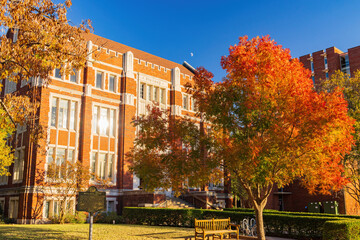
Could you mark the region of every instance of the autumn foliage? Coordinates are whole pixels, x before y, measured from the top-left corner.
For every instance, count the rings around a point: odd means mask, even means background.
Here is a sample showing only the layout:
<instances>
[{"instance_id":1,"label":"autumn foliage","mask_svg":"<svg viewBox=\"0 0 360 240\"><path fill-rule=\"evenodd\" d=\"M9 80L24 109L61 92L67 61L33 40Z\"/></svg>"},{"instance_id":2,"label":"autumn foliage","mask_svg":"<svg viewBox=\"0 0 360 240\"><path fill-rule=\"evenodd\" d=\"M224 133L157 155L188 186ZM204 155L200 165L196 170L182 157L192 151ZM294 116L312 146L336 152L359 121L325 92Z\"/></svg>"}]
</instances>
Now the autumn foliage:
<instances>
[{"instance_id":1,"label":"autumn foliage","mask_svg":"<svg viewBox=\"0 0 360 240\"><path fill-rule=\"evenodd\" d=\"M170 115L170 111L162 109L155 105L153 106L148 106L148 114L140 116L133 121L134 126L139 130L133 148L127 153L127 157L131 163L131 169L141 180L141 187L148 191L153 191L160 188L165 189L172 189L177 195L190 187L201 187L208 183L210 177L215 183L222 176L216 160L211 149L212 144L207 135L201 133L198 123L192 121L187 119L179 118Z\"/></svg>"},{"instance_id":2,"label":"autumn foliage","mask_svg":"<svg viewBox=\"0 0 360 240\"><path fill-rule=\"evenodd\" d=\"M310 192L327 193L332 190L338 190L347 182L343 176L344 168L341 162L342 158L351 148L353 141L352 134L354 121L347 114L347 103L344 99L341 91L335 88L333 92L316 92L312 84L309 71L304 68L298 59L292 59L288 50L277 44L268 37L248 39L240 36L238 44L230 47L228 56L222 57L221 64L227 73L226 79L206 89L207 93L206 101L198 101L207 118L211 122L216 133L218 159L224 162L225 166L247 192L256 210L259 239L264 239L262 212L268 197L274 185L281 187L291 183L298 178ZM195 85L202 85L207 77L207 86L211 86L212 81L209 74L204 69L200 69L195 79Z\"/></svg>"}]
</instances>

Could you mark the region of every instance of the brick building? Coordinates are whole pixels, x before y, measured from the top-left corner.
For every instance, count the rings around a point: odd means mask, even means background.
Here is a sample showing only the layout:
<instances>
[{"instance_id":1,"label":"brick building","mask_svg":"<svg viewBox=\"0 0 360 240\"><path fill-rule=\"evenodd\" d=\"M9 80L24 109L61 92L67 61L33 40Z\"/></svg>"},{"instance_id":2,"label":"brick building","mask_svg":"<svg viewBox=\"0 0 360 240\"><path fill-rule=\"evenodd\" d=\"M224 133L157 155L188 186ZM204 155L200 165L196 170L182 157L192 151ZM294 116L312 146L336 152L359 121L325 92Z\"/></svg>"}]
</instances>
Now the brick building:
<instances>
[{"instance_id":1,"label":"brick building","mask_svg":"<svg viewBox=\"0 0 360 240\"><path fill-rule=\"evenodd\" d=\"M153 101L159 103L160 107L171 110L172 115L195 117L193 98L186 93L184 86L187 82L192 81L193 75L191 68L176 63L92 34L85 35L89 54L85 68L78 71L73 76L61 76L58 69L54 70L50 83L45 87L39 79L33 79L29 82L23 81L17 84L3 80L4 89L1 96L17 91L21 94L25 94L33 88L37 88L37 98L40 103L38 123L47 127L46 137L37 147L30 143L25 127L19 127L16 136L17 140L16 153L17 159L9 169L11 176L0 177L0 203L5 211L5 216L16 219L20 222L29 222L33 217L33 208L37 204L36 197L37 186L35 180L38 176L37 170L46 168L48 163L53 162L54 158L62 160L80 160L101 178L109 177L112 185L106 191L108 211L115 211L120 212L123 206L137 206L143 204L156 204L164 201L165 197L164 193L146 193L139 189L140 180L129 172L129 164L125 158L125 154L133 145L136 130L131 124L132 118L141 114L146 114L146 105ZM216 198L218 203L224 204L229 199L230 195L222 191L223 187L211 186L209 192L199 192L199 199ZM39 218L45 219L56 213L58 208L56 199L49 196L44 201L39 210ZM69 204L74 208L75 198ZM215 193L218 189L222 193Z\"/></svg>"},{"instance_id":2,"label":"brick building","mask_svg":"<svg viewBox=\"0 0 360 240\"><path fill-rule=\"evenodd\" d=\"M308 194L307 190L301 187L297 181L295 183L282 189L274 189L274 190L268 201L267 208L288 211L306 211L306 207L310 202L314 202L337 201L339 204L339 213L346 214L360 214L360 208L354 199L350 197L348 193L343 191L329 195L312 195ZM338 70L351 75L356 71L360 69L360 46L350 48L346 53L334 47L332 47L299 57L299 59L307 69L311 70L312 76L311 76L314 83L315 87L324 79L328 78Z\"/></svg>"}]
</instances>

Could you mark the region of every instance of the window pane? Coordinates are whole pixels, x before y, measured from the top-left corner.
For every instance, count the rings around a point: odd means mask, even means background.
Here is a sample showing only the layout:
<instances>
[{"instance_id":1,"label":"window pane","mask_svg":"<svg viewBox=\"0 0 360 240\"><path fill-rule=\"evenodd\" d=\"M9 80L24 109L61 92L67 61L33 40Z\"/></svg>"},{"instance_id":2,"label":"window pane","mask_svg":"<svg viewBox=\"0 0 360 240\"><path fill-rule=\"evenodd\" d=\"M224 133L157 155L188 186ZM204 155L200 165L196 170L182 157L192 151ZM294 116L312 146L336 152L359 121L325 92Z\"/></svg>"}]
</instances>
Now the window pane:
<instances>
[{"instance_id":1,"label":"window pane","mask_svg":"<svg viewBox=\"0 0 360 240\"><path fill-rule=\"evenodd\" d=\"M144 97L145 93L144 95L145 91L144 93L145 89L145 85L143 84L141 84L140 87L140 97L141 99L145 99L145 95Z\"/></svg>"},{"instance_id":2,"label":"window pane","mask_svg":"<svg viewBox=\"0 0 360 240\"><path fill-rule=\"evenodd\" d=\"M103 74L102 72L97 72L96 77L96 88L102 88Z\"/></svg>"},{"instance_id":3,"label":"window pane","mask_svg":"<svg viewBox=\"0 0 360 240\"><path fill-rule=\"evenodd\" d=\"M49 218L50 203L50 201L46 201L45 203L44 210L44 218Z\"/></svg>"},{"instance_id":4,"label":"window pane","mask_svg":"<svg viewBox=\"0 0 360 240\"><path fill-rule=\"evenodd\" d=\"M63 172L65 165L65 153L66 153L65 149L58 148L56 154L56 172L56 177L64 177L64 170Z\"/></svg>"},{"instance_id":5,"label":"window pane","mask_svg":"<svg viewBox=\"0 0 360 240\"><path fill-rule=\"evenodd\" d=\"M74 150L68 150L68 157L67 161L72 163L76 162L74 160Z\"/></svg>"},{"instance_id":6,"label":"window pane","mask_svg":"<svg viewBox=\"0 0 360 240\"><path fill-rule=\"evenodd\" d=\"M103 135L107 135L108 131L109 122L108 119L108 109L105 108L101 108L100 111L100 122L99 120L100 134Z\"/></svg>"},{"instance_id":7,"label":"window pane","mask_svg":"<svg viewBox=\"0 0 360 240\"><path fill-rule=\"evenodd\" d=\"M159 88L155 87L154 90L154 96L153 97L155 102L158 102L158 94Z\"/></svg>"},{"instance_id":8,"label":"window pane","mask_svg":"<svg viewBox=\"0 0 360 240\"><path fill-rule=\"evenodd\" d=\"M98 133L98 129L97 131L98 127L98 107L93 107L93 117L92 121L93 119L92 129L93 133Z\"/></svg>"},{"instance_id":9,"label":"window pane","mask_svg":"<svg viewBox=\"0 0 360 240\"><path fill-rule=\"evenodd\" d=\"M47 158L47 164L51 164L52 163L54 159L53 160L54 155L53 157L54 153L54 148L49 148Z\"/></svg>"},{"instance_id":10,"label":"window pane","mask_svg":"<svg viewBox=\"0 0 360 240\"><path fill-rule=\"evenodd\" d=\"M76 102L71 102L70 118L70 129L74 130L75 128L75 121L76 123L75 119L76 107Z\"/></svg>"},{"instance_id":11,"label":"window pane","mask_svg":"<svg viewBox=\"0 0 360 240\"><path fill-rule=\"evenodd\" d=\"M53 98L52 100L51 107L51 126L55 127L56 125L56 121L57 105L57 98Z\"/></svg>"},{"instance_id":12,"label":"window pane","mask_svg":"<svg viewBox=\"0 0 360 240\"><path fill-rule=\"evenodd\" d=\"M115 123L114 125L115 121L115 110L110 110L110 117L109 128L110 136L115 136L114 129L115 131L114 127Z\"/></svg>"},{"instance_id":13,"label":"window pane","mask_svg":"<svg viewBox=\"0 0 360 240\"><path fill-rule=\"evenodd\" d=\"M22 180L23 179L24 163L24 149L22 149L20 150L19 163L19 175L18 180Z\"/></svg>"},{"instance_id":14,"label":"window pane","mask_svg":"<svg viewBox=\"0 0 360 240\"><path fill-rule=\"evenodd\" d=\"M100 154L99 155L99 176L101 179L105 179L106 165L106 155L108 154L104 154L102 153Z\"/></svg>"},{"instance_id":15,"label":"window pane","mask_svg":"<svg viewBox=\"0 0 360 240\"><path fill-rule=\"evenodd\" d=\"M95 174L96 166L96 153L92 153L91 159L90 168L91 173ZM94 177L94 176L92 176L91 178L93 181Z\"/></svg>"},{"instance_id":16,"label":"window pane","mask_svg":"<svg viewBox=\"0 0 360 240\"><path fill-rule=\"evenodd\" d=\"M113 165L114 161L114 154L110 154L109 157L108 172L108 178L112 179L113 175L113 169L114 163Z\"/></svg>"},{"instance_id":17,"label":"window pane","mask_svg":"<svg viewBox=\"0 0 360 240\"><path fill-rule=\"evenodd\" d=\"M55 69L55 78L60 78L61 79L60 69L56 68Z\"/></svg>"},{"instance_id":18,"label":"window pane","mask_svg":"<svg viewBox=\"0 0 360 240\"><path fill-rule=\"evenodd\" d=\"M76 69L72 69L74 70L72 71L70 77L70 81L76 83L77 81L77 73Z\"/></svg>"},{"instance_id":19,"label":"window pane","mask_svg":"<svg viewBox=\"0 0 360 240\"><path fill-rule=\"evenodd\" d=\"M146 98L147 100L151 100L151 86L147 85L146 88L147 86Z\"/></svg>"},{"instance_id":20,"label":"window pane","mask_svg":"<svg viewBox=\"0 0 360 240\"><path fill-rule=\"evenodd\" d=\"M115 92L115 76L111 75L110 74L109 81L109 91Z\"/></svg>"},{"instance_id":21,"label":"window pane","mask_svg":"<svg viewBox=\"0 0 360 240\"><path fill-rule=\"evenodd\" d=\"M188 99L186 95L184 95L183 98L183 107L184 109L188 109Z\"/></svg>"},{"instance_id":22,"label":"window pane","mask_svg":"<svg viewBox=\"0 0 360 240\"><path fill-rule=\"evenodd\" d=\"M160 89L160 103L165 104L165 90L164 89Z\"/></svg>"},{"instance_id":23,"label":"window pane","mask_svg":"<svg viewBox=\"0 0 360 240\"><path fill-rule=\"evenodd\" d=\"M68 120L68 106L69 102L70 101L61 99L60 101L59 108L59 124L58 126L62 128L67 128Z\"/></svg>"}]
</instances>

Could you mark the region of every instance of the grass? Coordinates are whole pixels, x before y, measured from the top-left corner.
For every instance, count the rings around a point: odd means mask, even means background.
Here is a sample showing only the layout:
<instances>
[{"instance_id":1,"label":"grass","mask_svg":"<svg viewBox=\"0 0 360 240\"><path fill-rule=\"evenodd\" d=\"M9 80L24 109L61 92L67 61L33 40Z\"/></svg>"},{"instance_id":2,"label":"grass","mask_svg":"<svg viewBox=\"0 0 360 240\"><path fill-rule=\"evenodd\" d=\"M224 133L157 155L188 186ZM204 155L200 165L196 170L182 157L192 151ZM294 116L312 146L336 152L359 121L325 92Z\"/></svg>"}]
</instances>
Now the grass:
<instances>
[{"instance_id":1,"label":"grass","mask_svg":"<svg viewBox=\"0 0 360 240\"><path fill-rule=\"evenodd\" d=\"M123 225L115 224L117 225L105 224L93 224L93 240L134 240L165 239L171 240L183 239L187 236L194 236L194 229L190 228L161 227L155 226L131 225ZM66 224L62 225L50 224L43 224L41 225L0 225L0 239L12 240L29 239L40 239L44 240L57 239L69 240L82 239L88 239L89 224Z\"/></svg>"}]
</instances>

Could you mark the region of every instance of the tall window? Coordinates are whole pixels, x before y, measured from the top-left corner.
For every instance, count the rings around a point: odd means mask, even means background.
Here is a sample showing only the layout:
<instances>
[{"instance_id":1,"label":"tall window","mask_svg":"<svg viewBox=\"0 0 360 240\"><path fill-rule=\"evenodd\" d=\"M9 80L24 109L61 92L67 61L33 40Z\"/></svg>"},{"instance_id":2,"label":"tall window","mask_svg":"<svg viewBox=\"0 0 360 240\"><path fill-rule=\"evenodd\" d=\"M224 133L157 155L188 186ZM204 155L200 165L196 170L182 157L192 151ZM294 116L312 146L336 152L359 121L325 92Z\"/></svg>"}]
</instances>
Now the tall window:
<instances>
[{"instance_id":1,"label":"tall window","mask_svg":"<svg viewBox=\"0 0 360 240\"><path fill-rule=\"evenodd\" d=\"M153 100L156 102L158 102L158 96L159 88L157 87L152 88L154 89L153 94Z\"/></svg>"},{"instance_id":2,"label":"tall window","mask_svg":"<svg viewBox=\"0 0 360 240\"><path fill-rule=\"evenodd\" d=\"M183 108L187 110L188 110L188 96L187 95L183 95Z\"/></svg>"},{"instance_id":3,"label":"tall window","mask_svg":"<svg viewBox=\"0 0 360 240\"><path fill-rule=\"evenodd\" d=\"M17 199L10 199L9 206L9 218L17 219L18 215L18 208L19 200Z\"/></svg>"},{"instance_id":4,"label":"tall window","mask_svg":"<svg viewBox=\"0 0 360 240\"><path fill-rule=\"evenodd\" d=\"M149 102L151 99L151 86L147 85L146 87L147 87L146 94L146 98Z\"/></svg>"},{"instance_id":5,"label":"tall window","mask_svg":"<svg viewBox=\"0 0 360 240\"><path fill-rule=\"evenodd\" d=\"M63 128L67 128L68 118L68 108L69 102L70 101L61 99L60 102L59 106L58 121L58 127Z\"/></svg>"},{"instance_id":6,"label":"tall window","mask_svg":"<svg viewBox=\"0 0 360 240\"><path fill-rule=\"evenodd\" d=\"M328 69L328 64L327 57L325 57L324 60L325 69Z\"/></svg>"},{"instance_id":7,"label":"tall window","mask_svg":"<svg viewBox=\"0 0 360 240\"><path fill-rule=\"evenodd\" d=\"M115 127L116 121L115 110L113 109L105 108L97 106L93 106L93 115L92 130L94 134L98 134L109 136L115 136Z\"/></svg>"},{"instance_id":8,"label":"tall window","mask_svg":"<svg viewBox=\"0 0 360 240\"><path fill-rule=\"evenodd\" d=\"M314 72L314 64L312 60L311 63L311 71Z\"/></svg>"},{"instance_id":9,"label":"tall window","mask_svg":"<svg viewBox=\"0 0 360 240\"><path fill-rule=\"evenodd\" d=\"M140 87L140 97L141 99L145 99L145 84L141 84Z\"/></svg>"},{"instance_id":10,"label":"tall window","mask_svg":"<svg viewBox=\"0 0 360 240\"><path fill-rule=\"evenodd\" d=\"M103 72L97 72L96 75L96 88L102 88L103 84Z\"/></svg>"},{"instance_id":11,"label":"tall window","mask_svg":"<svg viewBox=\"0 0 360 240\"><path fill-rule=\"evenodd\" d=\"M67 174L67 161L72 162L70 163L75 163L75 150L73 149L67 149L64 147L58 147L55 149L54 147L50 147L47 154L46 166L46 170L49 175L47 176L50 178L65 178ZM50 173L47 171L51 171Z\"/></svg>"},{"instance_id":12,"label":"tall window","mask_svg":"<svg viewBox=\"0 0 360 240\"><path fill-rule=\"evenodd\" d=\"M70 75L70 81L76 83L77 81L77 73L76 69L73 69Z\"/></svg>"},{"instance_id":13,"label":"tall window","mask_svg":"<svg viewBox=\"0 0 360 240\"><path fill-rule=\"evenodd\" d=\"M76 120L77 102L69 100L56 98L51 99L51 118L50 125L54 127L58 126L60 128L68 128L72 130L75 130L76 126Z\"/></svg>"},{"instance_id":14,"label":"tall window","mask_svg":"<svg viewBox=\"0 0 360 240\"><path fill-rule=\"evenodd\" d=\"M18 182L23 180L24 162L24 149L20 149L16 150L14 155L15 155L14 163L13 174L13 180L14 182Z\"/></svg>"},{"instance_id":15,"label":"tall window","mask_svg":"<svg viewBox=\"0 0 360 240\"><path fill-rule=\"evenodd\" d=\"M165 89L160 89L160 97L159 95L160 99L159 101L161 102L159 103L165 104L166 98L165 93L166 93Z\"/></svg>"},{"instance_id":16,"label":"tall window","mask_svg":"<svg viewBox=\"0 0 360 240\"><path fill-rule=\"evenodd\" d=\"M110 75L109 80L109 91L116 92L115 87L115 83L116 77L114 75Z\"/></svg>"},{"instance_id":17,"label":"tall window","mask_svg":"<svg viewBox=\"0 0 360 240\"><path fill-rule=\"evenodd\" d=\"M104 153L95 153L94 151L91 155L90 169L93 174L102 179L108 179L113 180L115 168L115 157L114 153L108 153L110 154Z\"/></svg>"},{"instance_id":18,"label":"tall window","mask_svg":"<svg viewBox=\"0 0 360 240\"><path fill-rule=\"evenodd\" d=\"M99 120L100 134L103 135L108 135L108 128L109 124L108 113L108 109L106 108L100 108L100 122Z\"/></svg>"}]
</instances>

